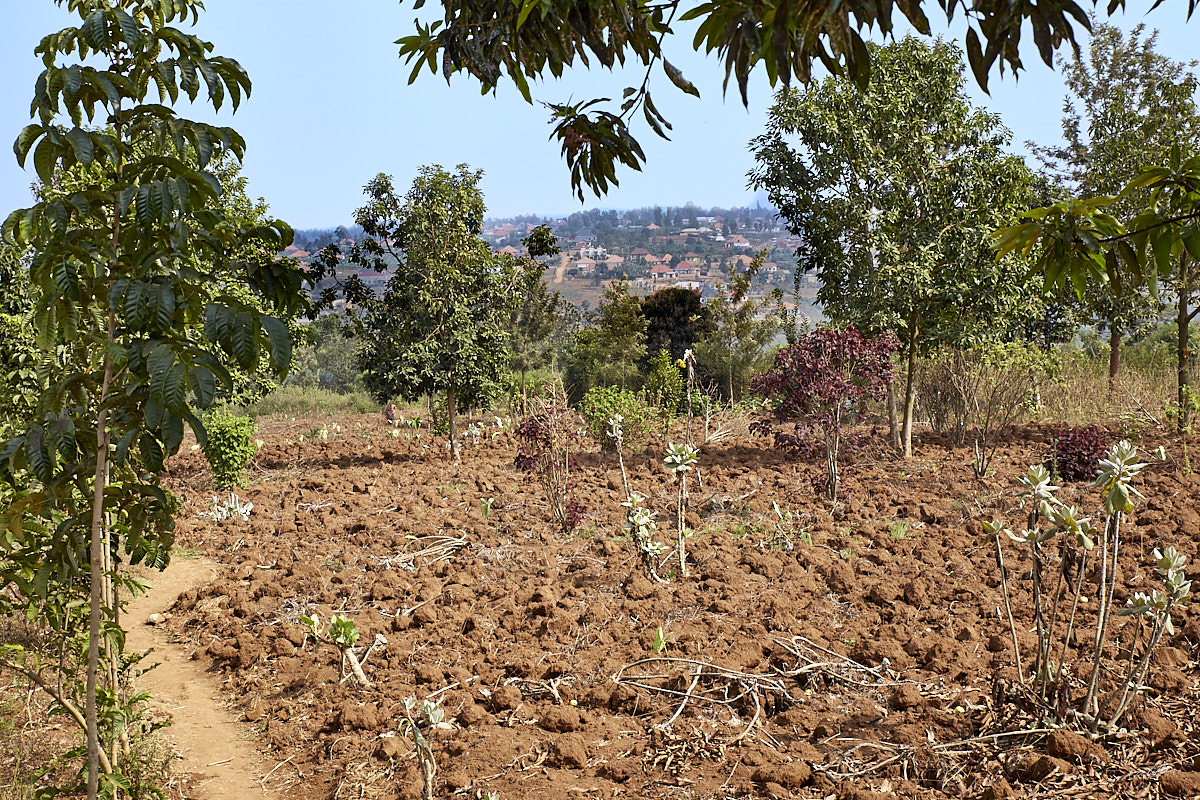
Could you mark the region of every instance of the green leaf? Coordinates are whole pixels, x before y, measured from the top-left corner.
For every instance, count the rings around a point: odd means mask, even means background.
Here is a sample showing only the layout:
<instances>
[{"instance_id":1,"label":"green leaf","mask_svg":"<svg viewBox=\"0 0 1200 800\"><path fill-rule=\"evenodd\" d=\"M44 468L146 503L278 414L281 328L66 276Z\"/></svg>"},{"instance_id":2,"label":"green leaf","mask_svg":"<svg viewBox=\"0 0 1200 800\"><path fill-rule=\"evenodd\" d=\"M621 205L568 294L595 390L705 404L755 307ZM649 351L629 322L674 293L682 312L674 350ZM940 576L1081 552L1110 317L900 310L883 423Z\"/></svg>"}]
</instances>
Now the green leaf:
<instances>
[{"instance_id":1,"label":"green leaf","mask_svg":"<svg viewBox=\"0 0 1200 800\"><path fill-rule=\"evenodd\" d=\"M196 400L196 404L202 408L206 408L211 405L215 397L216 389L216 380L211 370L201 364L192 367L188 374L189 386Z\"/></svg>"},{"instance_id":2,"label":"green leaf","mask_svg":"<svg viewBox=\"0 0 1200 800\"><path fill-rule=\"evenodd\" d=\"M164 467L164 453L161 444L153 434L146 432L139 437L139 451L142 457L144 468L153 473L163 472Z\"/></svg>"},{"instance_id":3,"label":"green leaf","mask_svg":"<svg viewBox=\"0 0 1200 800\"><path fill-rule=\"evenodd\" d=\"M42 183L49 185L53 182L56 167L60 157L59 148L49 135L40 141L34 153L34 161L35 171Z\"/></svg>"},{"instance_id":4,"label":"green leaf","mask_svg":"<svg viewBox=\"0 0 1200 800\"><path fill-rule=\"evenodd\" d=\"M47 445L44 427L40 425L33 425L28 429L24 441L24 447L27 463L31 474L44 484L52 483L54 462Z\"/></svg>"},{"instance_id":5,"label":"green leaf","mask_svg":"<svg viewBox=\"0 0 1200 800\"><path fill-rule=\"evenodd\" d=\"M66 137L72 148L76 160L84 166L90 166L94 158L94 146L90 134L80 128L76 127L67 132Z\"/></svg>"},{"instance_id":6,"label":"green leaf","mask_svg":"<svg viewBox=\"0 0 1200 800\"><path fill-rule=\"evenodd\" d=\"M259 324L255 314L249 311L237 311L229 322L229 350L241 368L251 372L257 367L259 352L258 346Z\"/></svg>"},{"instance_id":7,"label":"green leaf","mask_svg":"<svg viewBox=\"0 0 1200 800\"><path fill-rule=\"evenodd\" d=\"M291 365L292 351L293 344L291 334L286 324L276 318L264 315L261 319L261 324L267 335L268 339L271 367L280 378L286 377Z\"/></svg>"}]
</instances>

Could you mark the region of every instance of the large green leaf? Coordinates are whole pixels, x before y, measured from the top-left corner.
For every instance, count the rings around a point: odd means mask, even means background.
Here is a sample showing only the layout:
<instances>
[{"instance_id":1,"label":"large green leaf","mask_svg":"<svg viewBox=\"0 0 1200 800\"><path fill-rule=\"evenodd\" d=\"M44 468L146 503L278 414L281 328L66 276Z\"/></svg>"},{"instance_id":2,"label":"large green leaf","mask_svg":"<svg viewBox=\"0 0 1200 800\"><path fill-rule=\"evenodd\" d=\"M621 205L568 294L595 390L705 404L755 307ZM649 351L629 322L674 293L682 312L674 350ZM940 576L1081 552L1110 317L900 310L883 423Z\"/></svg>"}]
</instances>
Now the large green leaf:
<instances>
[{"instance_id":1,"label":"large green leaf","mask_svg":"<svg viewBox=\"0 0 1200 800\"><path fill-rule=\"evenodd\" d=\"M231 320L229 333L230 351L240 367L248 371L252 371L257 367L259 354L258 338L260 334L260 326L256 315L250 311L237 311Z\"/></svg>"},{"instance_id":2,"label":"large green leaf","mask_svg":"<svg viewBox=\"0 0 1200 800\"><path fill-rule=\"evenodd\" d=\"M293 344L291 334L286 324L276 318L269 316L262 316L260 322L267 335L271 366L274 372L282 378L286 376L291 366L292 350Z\"/></svg>"}]
</instances>

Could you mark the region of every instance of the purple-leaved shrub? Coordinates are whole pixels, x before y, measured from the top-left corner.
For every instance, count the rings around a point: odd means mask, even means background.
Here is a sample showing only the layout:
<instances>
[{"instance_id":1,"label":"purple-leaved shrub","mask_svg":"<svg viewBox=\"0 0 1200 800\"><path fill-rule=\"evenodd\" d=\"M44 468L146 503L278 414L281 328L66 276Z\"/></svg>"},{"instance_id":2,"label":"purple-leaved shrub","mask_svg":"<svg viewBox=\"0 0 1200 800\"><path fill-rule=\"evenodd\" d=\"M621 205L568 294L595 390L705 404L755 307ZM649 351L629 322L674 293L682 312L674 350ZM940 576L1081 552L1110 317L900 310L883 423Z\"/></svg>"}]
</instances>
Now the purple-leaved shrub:
<instances>
[{"instance_id":1,"label":"purple-leaved shrub","mask_svg":"<svg viewBox=\"0 0 1200 800\"><path fill-rule=\"evenodd\" d=\"M862 421L869 401L883 399L892 374L891 356L898 345L897 337L889 333L869 340L853 327L840 330L818 329L803 336L794 344L779 351L771 368L753 380L752 391L767 400L765 407L769 416L756 422L752 427L755 432L772 435L776 446L793 454L807 454L818 435L823 443L826 460L827 494L830 500L837 500L839 484L838 456L844 427ZM791 425L791 431L776 429L775 424Z\"/></svg>"}]
</instances>

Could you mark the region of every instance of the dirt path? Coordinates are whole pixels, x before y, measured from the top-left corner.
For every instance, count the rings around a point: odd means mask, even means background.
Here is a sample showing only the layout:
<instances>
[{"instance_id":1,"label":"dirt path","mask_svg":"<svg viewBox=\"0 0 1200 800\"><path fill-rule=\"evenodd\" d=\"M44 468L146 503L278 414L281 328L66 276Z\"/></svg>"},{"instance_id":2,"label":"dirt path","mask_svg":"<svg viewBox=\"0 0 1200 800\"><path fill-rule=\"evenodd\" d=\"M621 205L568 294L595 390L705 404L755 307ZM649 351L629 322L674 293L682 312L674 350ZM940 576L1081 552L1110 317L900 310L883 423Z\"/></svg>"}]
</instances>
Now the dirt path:
<instances>
[{"instance_id":1,"label":"dirt path","mask_svg":"<svg viewBox=\"0 0 1200 800\"><path fill-rule=\"evenodd\" d=\"M145 595L132 602L127 612L128 624L127 646L129 650L155 649L146 662L160 664L141 677L141 687L150 692L159 708L173 718L173 724L166 732L180 756L178 771L189 776L186 796L191 800L240 800L244 798L276 798L275 794L264 789L261 779L260 760L250 741L253 735L249 726L235 721L226 707L217 682L186 649L167 640L164 630L147 624L150 614L167 611L180 593L209 583L216 573L214 566L206 560L179 560L173 562L164 573L152 575L153 588Z\"/></svg>"}]
</instances>

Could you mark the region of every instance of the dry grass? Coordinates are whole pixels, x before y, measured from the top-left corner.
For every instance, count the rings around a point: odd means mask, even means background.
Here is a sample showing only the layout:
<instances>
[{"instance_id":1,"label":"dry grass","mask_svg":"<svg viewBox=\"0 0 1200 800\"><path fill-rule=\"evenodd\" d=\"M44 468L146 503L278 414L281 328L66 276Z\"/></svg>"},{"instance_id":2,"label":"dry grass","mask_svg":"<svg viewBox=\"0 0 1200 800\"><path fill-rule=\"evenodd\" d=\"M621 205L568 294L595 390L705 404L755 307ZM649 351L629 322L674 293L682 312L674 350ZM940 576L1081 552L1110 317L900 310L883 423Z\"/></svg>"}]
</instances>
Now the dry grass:
<instances>
[{"instance_id":1,"label":"dry grass","mask_svg":"<svg viewBox=\"0 0 1200 800\"><path fill-rule=\"evenodd\" d=\"M1041 393L1043 419L1075 425L1086 424L1099 424L1117 427L1132 421L1145 425L1165 424L1167 404L1173 402L1176 390L1174 369L1169 365L1154 362L1144 365L1124 365L1116 391L1110 397L1106 358L1090 357L1083 353L1064 353L1063 375L1059 379L1043 387Z\"/></svg>"}]
</instances>

